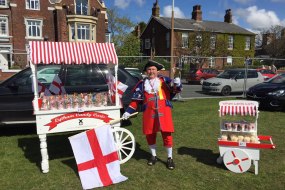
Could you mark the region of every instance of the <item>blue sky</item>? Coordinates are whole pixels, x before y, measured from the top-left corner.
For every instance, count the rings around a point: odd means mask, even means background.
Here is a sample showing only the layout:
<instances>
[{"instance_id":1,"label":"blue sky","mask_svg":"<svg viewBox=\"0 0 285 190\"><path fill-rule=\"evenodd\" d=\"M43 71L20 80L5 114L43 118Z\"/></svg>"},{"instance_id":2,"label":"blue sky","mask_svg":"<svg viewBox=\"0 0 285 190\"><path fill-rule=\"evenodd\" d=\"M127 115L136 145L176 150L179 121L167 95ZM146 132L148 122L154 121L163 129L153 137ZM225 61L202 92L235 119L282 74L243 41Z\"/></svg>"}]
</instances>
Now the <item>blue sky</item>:
<instances>
[{"instance_id":1,"label":"blue sky","mask_svg":"<svg viewBox=\"0 0 285 190\"><path fill-rule=\"evenodd\" d=\"M192 11L194 5L201 5L203 20L224 21L225 9L231 9L233 16L233 22L238 25L252 31L258 31L265 28L268 28L273 25L280 25L285 26L285 0L174 0L174 9L175 17L184 18L191 18ZM120 16L125 16L131 19L135 24L143 21L147 23L151 15L151 10L155 1L156 0L104 0L105 4L107 8L116 8ZM160 8L160 12L161 16L171 17L172 5L173 0L158 0Z\"/></svg>"}]
</instances>

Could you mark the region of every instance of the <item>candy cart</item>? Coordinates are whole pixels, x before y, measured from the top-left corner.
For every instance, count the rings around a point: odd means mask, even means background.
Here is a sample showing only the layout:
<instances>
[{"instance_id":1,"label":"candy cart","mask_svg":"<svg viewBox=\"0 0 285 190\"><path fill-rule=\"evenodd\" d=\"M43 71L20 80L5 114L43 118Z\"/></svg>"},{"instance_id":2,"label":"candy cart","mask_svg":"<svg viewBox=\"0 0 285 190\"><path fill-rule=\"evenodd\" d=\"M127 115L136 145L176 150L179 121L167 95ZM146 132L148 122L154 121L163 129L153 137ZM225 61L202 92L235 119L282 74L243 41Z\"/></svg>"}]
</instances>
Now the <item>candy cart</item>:
<instances>
[{"instance_id":1,"label":"candy cart","mask_svg":"<svg viewBox=\"0 0 285 190\"><path fill-rule=\"evenodd\" d=\"M254 101L240 100L232 100L228 101L220 101L219 104L220 128L220 138L218 138L218 142L220 154L220 157L216 160L220 164L223 162L228 169L233 172L238 173L242 173L247 171L253 162L255 168L255 174L258 175L258 162L260 158L260 149L274 149L275 145L273 144L271 136L267 136L257 135L257 123L259 111L258 110L258 102ZM262 141L267 141L267 143L262 143Z\"/></svg>"},{"instance_id":2,"label":"candy cart","mask_svg":"<svg viewBox=\"0 0 285 190\"><path fill-rule=\"evenodd\" d=\"M82 64L106 64L114 69L115 76L113 76L114 84L117 84L118 59L113 44L109 43L91 43L59 42L51 42L33 41L29 43L29 52L30 66L32 70L32 78L34 90L34 99L33 103L36 120L37 133L40 140L40 150L42 158L41 167L43 173L49 172L49 167L47 141L47 134L82 130L86 130L107 124L120 117L120 106L117 86L112 97L115 99L111 105L108 100L110 91L106 92L88 92L77 94L62 94L39 95L38 90L41 87L37 79L37 64L71 64L75 65ZM118 150L120 162L123 163L130 159L134 152L135 148L135 139L131 132L126 129L120 127L119 121L111 125L113 129L113 133ZM55 85L59 90L63 90L64 84L57 80Z\"/></svg>"}]
</instances>

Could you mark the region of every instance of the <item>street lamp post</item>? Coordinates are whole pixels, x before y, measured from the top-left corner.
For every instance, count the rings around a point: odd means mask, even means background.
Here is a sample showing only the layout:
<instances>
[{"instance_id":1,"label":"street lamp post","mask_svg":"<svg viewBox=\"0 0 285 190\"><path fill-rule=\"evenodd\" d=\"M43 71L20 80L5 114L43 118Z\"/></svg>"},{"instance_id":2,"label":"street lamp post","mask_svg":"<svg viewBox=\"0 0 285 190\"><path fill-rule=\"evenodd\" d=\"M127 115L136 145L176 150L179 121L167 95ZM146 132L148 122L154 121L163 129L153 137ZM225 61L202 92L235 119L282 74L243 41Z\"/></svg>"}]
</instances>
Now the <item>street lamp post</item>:
<instances>
[{"instance_id":1,"label":"street lamp post","mask_svg":"<svg viewBox=\"0 0 285 190\"><path fill-rule=\"evenodd\" d=\"M174 66L174 57L173 59L174 53L173 54L174 44L174 0L172 0L172 10L171 25L171 47L170 52L171 50L170 55L171 53L170 57L171 55L170 67L171 67L169 71L170 71L170 77L173 78L174 76L174 71L173 73L172 69Z\"/></svg>"}]
</instances>

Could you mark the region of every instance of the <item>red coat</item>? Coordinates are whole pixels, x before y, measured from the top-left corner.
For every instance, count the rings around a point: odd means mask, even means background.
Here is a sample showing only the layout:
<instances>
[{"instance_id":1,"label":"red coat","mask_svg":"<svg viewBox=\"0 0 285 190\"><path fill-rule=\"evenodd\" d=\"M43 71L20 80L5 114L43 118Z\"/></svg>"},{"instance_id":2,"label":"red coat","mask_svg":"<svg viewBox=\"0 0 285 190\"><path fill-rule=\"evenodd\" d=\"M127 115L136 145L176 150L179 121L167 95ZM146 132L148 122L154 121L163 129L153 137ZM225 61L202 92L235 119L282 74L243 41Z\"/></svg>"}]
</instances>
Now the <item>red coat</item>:
<instances>
[{"instance_id":1,"label":"red coat","mask_svg":"<svg viewBox=\"0 0 285 190\"><path fill-rule=\"evenodd\" d=\"M159 131L166 132L174 132L174 128L172 118L172 114L171 112L172 106L170 101L172 89L166 83L165 78L161 77L160 80L161 84L161 88L157 94L150 94L143 89L144 84L143 80L136 88L136 91L142 90L141 91L142 94L135 98L133 98L127 111L130 110L137 110L138 104L142 104L143 110L143 134L150 134L155 133Z\"/></svg>"}]
</instances>

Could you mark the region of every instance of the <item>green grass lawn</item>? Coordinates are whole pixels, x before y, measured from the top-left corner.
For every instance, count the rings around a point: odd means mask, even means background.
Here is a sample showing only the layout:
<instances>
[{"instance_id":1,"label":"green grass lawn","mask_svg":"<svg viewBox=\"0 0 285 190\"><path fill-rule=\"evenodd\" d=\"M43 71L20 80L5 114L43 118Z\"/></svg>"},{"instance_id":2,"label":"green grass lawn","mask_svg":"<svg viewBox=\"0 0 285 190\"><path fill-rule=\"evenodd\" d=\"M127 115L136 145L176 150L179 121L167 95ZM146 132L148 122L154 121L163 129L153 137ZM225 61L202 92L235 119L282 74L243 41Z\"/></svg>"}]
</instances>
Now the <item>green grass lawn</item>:
<instances>
[{"instance_id":1,"label":"green grass lawn","mask_svg":"<svg viewBox=\"0 0 285 190\"><path fill-rule=\"evenodd\" d=\"M127 127L134 135L136 139L136 151L131 160L121 166L121 170L122 174L130 178L125 182L107 187L105 189L135 190L140 189L158 189L162 190L175 189L203 189L207 190L212 189L265 189L280 190L285 188L285 112L278 112L260 111L258 123L258 135L269 135L273 136L273 141L276 145L276 149L260 149L259 174L255 176L253 164L247 172L241 174L237 174L230 171L223 165L218 165L215 160L219 155L219 148L217 144L217 139L220 133L219 129L218 102L222 99L201 99L197 100L189 100L185 102L174 102L173 116L175 125L174 142L174 160L176 164L175 170L171 171L166 168L165 163L167 155L165 150L162 145L162 141L160 135L158 137L158 153L159 162L153 167L147 166L146 161L150 156L144 135L142 134L141 125L141 114L136 118L132 118L132 126ZM76 133L69 133L48 135L48 144L50 172L44 175L40 169L40 164L41 158L39 144L39 140L36 134L35 127L29 126L25 126L21 128L1 128L0 139L0 189L27 189L31 190L40 189L81 189L81 184L78 175L75 161L68 138L68 137Z\"/></svg>"}]
</instances>

